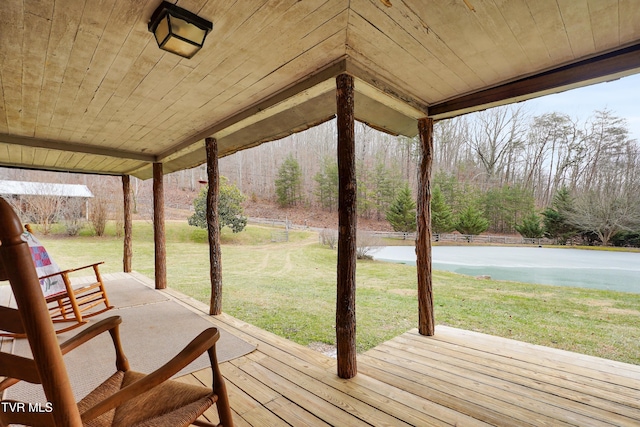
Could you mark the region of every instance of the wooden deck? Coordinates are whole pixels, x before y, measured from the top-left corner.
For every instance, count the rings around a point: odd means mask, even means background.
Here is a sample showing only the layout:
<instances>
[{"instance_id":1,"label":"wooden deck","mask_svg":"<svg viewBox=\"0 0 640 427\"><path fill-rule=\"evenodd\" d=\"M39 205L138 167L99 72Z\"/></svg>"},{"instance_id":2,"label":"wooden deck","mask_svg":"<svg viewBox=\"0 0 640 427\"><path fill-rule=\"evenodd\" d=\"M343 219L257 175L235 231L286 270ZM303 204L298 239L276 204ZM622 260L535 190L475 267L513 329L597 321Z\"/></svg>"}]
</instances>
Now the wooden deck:
<instances>
[{"instance_id":1,"label":"wooden deck","mask_svg":"<svg viewBox=\"0 0 640 427\"><path fill-rule=\"evenodd\" d=\"M358 376L348 381L336 377L336 360L224 314L209 319L216 325L258 346L253 353L222 364L221 368L228 383L231 404L238 426L478 426L640 426L640 366L627 364L438 325L435 337L425 337L412 330L358 356ZM206 306L169 289L170 294L195 309L207 311ZM207 372L198 372L182 380L210 382ZM209 414L215 420L215 412Z\"/></svg>"},{"instance_id":2,"label":"wooden deck","mask_svg":"<svg viewBox=\"0 0 640 427\"><path fill-rule=\"evenodd\" d=\"M640 367L443 326L436 327L436 337L425 337L412 330L358 356L358 376L345 381L336 376L336 360L224 314L208 318L214 324L257 346L255 352L221 364L237 426L488 426L640 426ZM196 312L207 313L207 306L170 289L163 292ZM210 383L210 372L204 370L181 378L182 381ZM214 408L205 414L208 419L218 421ZM136 279L150 281L134 273Z\"/></svg>"}]
</instances>

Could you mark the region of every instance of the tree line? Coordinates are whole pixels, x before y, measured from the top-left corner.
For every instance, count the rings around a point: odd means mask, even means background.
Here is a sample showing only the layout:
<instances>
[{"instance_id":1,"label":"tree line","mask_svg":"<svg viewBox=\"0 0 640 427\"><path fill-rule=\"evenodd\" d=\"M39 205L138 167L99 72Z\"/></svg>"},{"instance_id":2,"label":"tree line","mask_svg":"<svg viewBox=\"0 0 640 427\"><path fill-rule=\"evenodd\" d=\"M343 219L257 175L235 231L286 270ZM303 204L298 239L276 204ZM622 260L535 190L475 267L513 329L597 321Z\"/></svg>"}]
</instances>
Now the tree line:
<instances>
[{"instance_id":1,"label":"tree line","mask_svg":"<svg viewBox=\"0 0 640 427\"><path fill-rule=\"evenodd\" d=\"M595 111L589 119L581 121L568 115L555 112L532 116L522 104L496 108L434 123L434 153L432 179L434 194L431 210L450 219L434 225L434 229L459 229L461 222L475 224L471 229L500 233L542 234L563 240L560 236L553 235L549 209L562 212L561 217L575 232L572 238L594 243L636 244L640 226L640 149L637 141L631 138L626 122L608 110ZM221 159L221 171L246 194L278 201L283 206L312 206L331 211L337 209L337 173L335 123L329 122L310 130ZM418 138L396 137L381 133L359 122L356 127L356 161L358 196L358 214L365 218L384 219L406 184L415 194L417 169L420 156ZM572 202L569 210L558 209L558 197Z\"/></svg>"}]
</instances>

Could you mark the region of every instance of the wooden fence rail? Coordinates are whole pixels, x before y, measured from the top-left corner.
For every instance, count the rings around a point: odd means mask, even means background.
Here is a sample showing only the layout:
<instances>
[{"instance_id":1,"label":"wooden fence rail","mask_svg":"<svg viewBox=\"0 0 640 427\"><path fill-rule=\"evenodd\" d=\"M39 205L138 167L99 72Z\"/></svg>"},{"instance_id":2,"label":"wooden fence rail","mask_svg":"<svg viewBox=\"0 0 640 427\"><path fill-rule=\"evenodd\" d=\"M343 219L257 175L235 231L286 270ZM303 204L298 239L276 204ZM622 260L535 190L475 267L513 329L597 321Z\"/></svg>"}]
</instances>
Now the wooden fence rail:
<instances>
[{"instance_id":1,"label":"wooden fence rail","mask_svg":"<svg viewBox=\"0 0 640 427\"><path fill-rule=\"evenodd\" d=\"M439 242L478 243L484 244L543 245L554 244L553 240L545 238L526 238L519 236L487 235L488 234L474 235L464 235L455 233L432 234L432 242ZM311 230L319 232L326 229L297 224L293 224L291 221L262 218L249 218L250 223L266 225L277 228ZM404 240L415 240L417 234L413 233L372 231L371 234L379 238L386 238Z\"/></svg>"}]
</instances>

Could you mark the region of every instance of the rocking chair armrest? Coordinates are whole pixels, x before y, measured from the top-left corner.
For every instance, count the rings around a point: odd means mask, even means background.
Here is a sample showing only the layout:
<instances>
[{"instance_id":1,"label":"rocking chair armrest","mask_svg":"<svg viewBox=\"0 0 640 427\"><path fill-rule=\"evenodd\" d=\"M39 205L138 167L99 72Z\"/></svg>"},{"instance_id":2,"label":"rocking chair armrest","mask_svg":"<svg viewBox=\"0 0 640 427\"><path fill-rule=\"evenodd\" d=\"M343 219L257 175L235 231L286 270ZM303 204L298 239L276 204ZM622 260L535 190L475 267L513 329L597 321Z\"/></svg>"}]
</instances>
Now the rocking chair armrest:
<instances>
[{"instance_id":1,"label":"rocking chair armrest","mask_svg":"<svg viewBox=\"0 0 640 427\"><path fill-rule=\"evenodd\" d=\"M162 366L151 373L123 388L91 408L82 414L82 418L85 423L116 407L128 400L152 389L169 379L206 351L214 347L219 338L219 331L212 327L202 332L187 345L183 350Z\"/></svg>"},{"instance_id":2,"label":"rocking chair armrest","mask_svg":"<svg viewBox=\"0 0 640 427\"><path fill-rule=\"evenodd\" d=\"M103 262L99 262L80 267L71 269L68 269L60 271L43 276L39 277L40 280L59 275L66 275L73 272L89 268L92 268L105 263Z\"/></svg>"},{"instance_id":3,"label":"rocking chair armrest","mask_svg":"<svg viewBox=\"0 0 640 427\"><path fill-rule=\"evenodd\" d=\"M84 266L71 269L68 269L63 272L68 273L69 273L85 269L90 268L92 268L105 263L103 262L105 261L100 261L102 262L98 262L87 265Z\"/></svg>"},{"instance_id":4,"label":"rocking chair armrest","mask_svg":"<svg viewBox=\"0 0 640 427\"><path fill-rule=\"evenodd\" d=\"M86 342L103 333L112 330L122 323L122 320L120 316L112 316L95 323L64 342L60 346L63 355L78 347Z\"/></svg>"}]
</instances>

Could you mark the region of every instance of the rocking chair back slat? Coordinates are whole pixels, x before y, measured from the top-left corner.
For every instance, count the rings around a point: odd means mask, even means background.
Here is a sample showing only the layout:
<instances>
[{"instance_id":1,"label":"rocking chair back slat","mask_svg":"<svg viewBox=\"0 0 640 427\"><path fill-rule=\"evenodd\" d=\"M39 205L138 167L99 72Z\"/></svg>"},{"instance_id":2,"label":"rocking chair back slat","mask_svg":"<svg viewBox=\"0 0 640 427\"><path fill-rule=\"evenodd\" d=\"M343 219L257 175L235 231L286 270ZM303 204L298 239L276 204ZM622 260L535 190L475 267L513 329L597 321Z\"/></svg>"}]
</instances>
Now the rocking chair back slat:
<instances>
[{"instance_id":1,"label":"rocking chair back slat","mask_svg":"<svg viewBox=\"0 0 640 427\"><path fill-rule=\"evenodd\" d=\"M0 307L0 330L7 331L14 334L24 334L25 331L19 313L17 309L1 306Z\"/></svg>"},{"instance_id":2,"label":"rocking chair back slat","mask_svg":"<svg viewBox=\"0 0 640 427\"><path fill-rule=\"evenodd\" d=\"M34 360L25 357L4 353L0 353L0 376L15 378L19 378L30 383L40 383L40 378Z\"/></svg>"}]
</instances>

